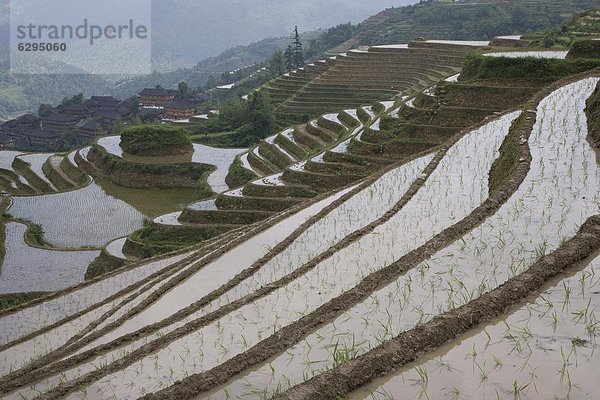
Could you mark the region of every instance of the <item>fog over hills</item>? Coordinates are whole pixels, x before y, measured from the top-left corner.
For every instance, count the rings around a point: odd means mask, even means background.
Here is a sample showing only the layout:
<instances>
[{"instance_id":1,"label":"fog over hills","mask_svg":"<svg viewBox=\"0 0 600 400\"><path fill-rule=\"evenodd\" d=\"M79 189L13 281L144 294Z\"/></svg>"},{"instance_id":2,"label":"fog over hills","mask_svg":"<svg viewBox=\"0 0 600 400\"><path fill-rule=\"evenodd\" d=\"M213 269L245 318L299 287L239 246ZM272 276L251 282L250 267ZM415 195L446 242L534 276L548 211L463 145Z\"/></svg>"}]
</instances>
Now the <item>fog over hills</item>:
<instances>
[{"instance_id":1,"label":"fog over hills","mask_svg":"<svg viewBox=\"0 0 600 400\"><path fill-rule=\"evenodd\" d=\"M387 7L404 5L414 3L414 0L371 0L367 1L347 0L229 0L225 1L209 0L153 0L153 26L155 55L160 56L168 55L180 60L194 63L200 60L217 54L230 47L250 43L264 38L288 35L296 24L302 32L330 27L340 23L351 22L357 23Z\"/></svg>"},{"instance_id":2,"label":"fog over hills","mask_svg":"<svg viewBox=\"0 0 600 400\"><path fill-rule=\"evenodd\" d=\"M216 55L233 46L248 44L265 38L289 35L296 24L301 31L310 31L347 22L357 23L387 7L411 4L415 0L372 0L368 1L346 0L333 0L329 1L313 0L228 0L224 1L210 0L152 0L152 10L153 54L159 68L192 65L208 57ZM8 0L2 0L0 11L0 49L5 50L8 46Z\"/></svg>"}]
</instances>

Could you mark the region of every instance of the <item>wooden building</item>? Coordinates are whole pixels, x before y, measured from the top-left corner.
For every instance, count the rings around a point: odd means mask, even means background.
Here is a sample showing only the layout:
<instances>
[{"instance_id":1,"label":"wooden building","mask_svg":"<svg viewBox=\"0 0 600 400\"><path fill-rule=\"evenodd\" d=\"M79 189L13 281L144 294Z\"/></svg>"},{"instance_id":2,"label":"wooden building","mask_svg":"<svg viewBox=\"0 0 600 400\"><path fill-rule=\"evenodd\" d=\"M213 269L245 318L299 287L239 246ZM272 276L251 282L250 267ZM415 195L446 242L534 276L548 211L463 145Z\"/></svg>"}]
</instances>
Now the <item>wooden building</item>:
<instances>
[{"instance_id":1,"label":"wooden building","mask_svg":"<svg viewBox=\"0 0 600 400\"><path fill-rule=\"evenodd\" d=\"M173 100L164 104L164 118L171 120L184 120L189 119L196 114L196 108L194 104L186 101Z\"/></svg>"},{"instance_id":2,"label":"wooden building","mask_svg":"<svg viewBox=\"0 0 600 400\"><path fill-rule=\"evenodd\" d=\"M176 92L175 90L159 89L146 88L138 94L139 98L139 102L141 107L154 107L163 108L166 103L171 101L175 99Z\"/></svg>"}]
</instances>

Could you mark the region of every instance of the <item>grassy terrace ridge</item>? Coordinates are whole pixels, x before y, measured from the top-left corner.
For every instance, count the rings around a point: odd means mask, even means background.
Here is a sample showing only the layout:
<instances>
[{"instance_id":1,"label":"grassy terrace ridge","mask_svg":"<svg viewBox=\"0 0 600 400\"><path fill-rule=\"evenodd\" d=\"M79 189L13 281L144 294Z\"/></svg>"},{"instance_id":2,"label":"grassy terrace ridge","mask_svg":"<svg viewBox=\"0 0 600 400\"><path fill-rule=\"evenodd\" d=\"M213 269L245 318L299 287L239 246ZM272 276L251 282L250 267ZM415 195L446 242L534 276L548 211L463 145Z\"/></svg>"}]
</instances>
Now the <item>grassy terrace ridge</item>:
<instances>
[{"instance_id":1,"label":"grassy terrace ridge","mask_svg":"<svg viewBox=\"0 0 600 400\"><path fill-rule=\"evenodd\" d=\"M127 153L140 156L155 156L178 155L191 153L193 149L192 143L185 129L171 126L159 125L141 125L129 127L124 129L121 135L121 147Z\"/></svg>"},{"instance_id":2,"label":"grassy terrace ridge","mask_svg":"<svg viewBox=\"0 0 600 400\"><path fill-rule=\"evenodd\" d=\"M172 188L176 187L189 188L196 188L201 197L209 197L212 191L206 182L206 177L216 168L212 165L199 163L163 164L138 163L129 161L111 154L99 145L93 145L88 155L88 160L98 170L89 172L93 175L97 175L109 181L125 187L144 188Z\"/></svg>"},{"instance_id":3,"label":"grassy terrace ridge","mask_svg":"<svg viewBox=\"0 0 600 400\"><path fill-rule=\"evenodd\" d=\"M592 96L587 100L586 109L586 114L588 118L588 126L590 134L590 138L596 147L600 146L600 83L596 88Z\"/></svg>"},{"instance_id":4,"label":"grassy terrace ridge","mask_svg":"<svg viewBox=\"0 0 600 400\"><path fill-rule=\"evenodd\" d=\"M126 262L127 261L110 255L104 248L98 257L94 260L90 264L87 269L85 275L85 280L91 280L95 278L116 270L120 268L125 265Z\"/></svg>"},{"instance_id":5,"label":"grassy terrace ridge","mask_svg":"<svg viewBox=\"0 0 600 400\"><path fill-rule=\"evenodd\" d=\"M241 186L251 181L256 178L256 175L252 172L248 170L243 167L239 155L231 165L225 180L227 184L230 188L233 188Z\"/></svg>"},{"instance_id":6,"label":"grassy terrace ridge","mask_svg":"<svg viewBox=\"0 0 600 400\"><path fill-rule=\"evenodd\" d=\"M6 248L5 247L6 232L5 217L6 211L10 204L10 199L3 195L0 199L0 269L2 265L4 260Z\"/></svg>"},{"instance_id":7,"label":"grassy terrace ridge","mask_svg":"<svg viewBox=\"0 0 600 400\"><path fill-rule=\"evenodd\" d=\"M600 59L600 40L582 40L574 44L567 55L567 59Z\"/></svg>"},{"instance_id":8,"label":"grassy terrace ridge","mask_svg":"<svg viewBox=\"0 0 600 400\"><path fill-rule=\"evenodd\" d=\"M549 83L566 77L572 75L593 69L600 66L600 59L582 59L568 60L526 57L520 58L498 57L487 57L476 54L469 54L466 59L464 69L461 75L461 81L467 82L477 80L482 81L521 80L544 82Z\"/></svg>"},{"instance_id":9,"label":"grassy terrace ridge","mask_svg":"<svg viewBox=\"0 0 600 400\"><path fill-rule=\"evenodd\" d=\"M15 158L12 164L12 166L16 173L18 173L25 177L32 188L34 190L38 193L54 193L55 191L45 180L40 177L30 168L30 164L23 160L19 158Z\"/></svg>"},{"instance_id":10,"label":"grassy terrace ridge","mask_svg":"<svg viewBox=\"0 0 600 400\"><path fill-rule=\"evenodd\" d=\"M513 174L517 167L519 162L519 152L518 150L522 133L527 127L528 121L531 117L525 111L516 119L510 129L509 133L502 144L499 150L499 156L492 165L489 176L489 193L492 195L503 187Z\"/></svg>"}]
</instances>

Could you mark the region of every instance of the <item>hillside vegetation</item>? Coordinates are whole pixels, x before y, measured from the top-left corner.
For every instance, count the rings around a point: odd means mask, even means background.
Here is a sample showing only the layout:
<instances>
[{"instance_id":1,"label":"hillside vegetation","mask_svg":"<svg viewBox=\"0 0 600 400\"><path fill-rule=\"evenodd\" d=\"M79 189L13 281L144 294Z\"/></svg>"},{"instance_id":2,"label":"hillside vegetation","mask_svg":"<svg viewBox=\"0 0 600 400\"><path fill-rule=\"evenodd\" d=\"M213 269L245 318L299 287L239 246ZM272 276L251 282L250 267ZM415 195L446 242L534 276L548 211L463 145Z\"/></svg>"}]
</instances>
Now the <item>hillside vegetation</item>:
<instances>
[{"instance_id":1,"label":"hillside vegetation","mask_svg":"<svg viewBox=\"0 0 600 400\"><path fill-rule=\"evenodd\" d=\"M499 35L522 34L536 32L556 26L574 13L586 11L599 4L595 0L570 0L490 1L470 0L458 3L433 1L429 0L415 5L389 9L382 12L360 24L354 37L348 42L352 45L362 44L366 45L404 43L416 38L436 39L473 40L490 39Z\"/></svg>"},{"instance_id":2,"label":"hillside vegetation","mask_svg":"<svg viewBox=\"0 0 600 400\"><path fill-rule=\"evenodd\" d=\"M127 153L135 155L148 156L155 156L174 155L190 153L193 150L191 141L185 129L167 126L155 125L141 125L124 129L121 136L121 147Z\"/></svg>"},{"instance_id":3,"label":"hillside vegetation","mask_svg":"<svg viewBox=\"0 0 600 400\"><path fill-rule=\"evenodd\" d=\"M600 59L564 60L556 59L530 58L483 57L472 55L465 62L465 66L461 76L461 80L491 80L514 79L522 79L548 82L553 81L600 66Z\"/></svg>"}]
</instances>

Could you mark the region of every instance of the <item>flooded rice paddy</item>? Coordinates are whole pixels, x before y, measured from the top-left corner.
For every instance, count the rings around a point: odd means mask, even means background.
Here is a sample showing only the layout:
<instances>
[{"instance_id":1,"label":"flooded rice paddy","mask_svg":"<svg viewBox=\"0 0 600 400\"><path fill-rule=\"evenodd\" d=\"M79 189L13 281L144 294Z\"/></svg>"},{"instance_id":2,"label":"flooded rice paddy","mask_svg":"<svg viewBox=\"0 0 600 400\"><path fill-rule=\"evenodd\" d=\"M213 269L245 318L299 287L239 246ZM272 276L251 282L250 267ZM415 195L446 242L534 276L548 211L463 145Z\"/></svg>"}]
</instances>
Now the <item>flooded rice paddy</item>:
<instances>
[{"instance_id":1,"label":"flooded rice paddy","mask_svg":"<svg viewBox=\"0 0 600 400\"><path fill-rule=\"evenodd\" d=\"M115 238L130 234L143 226L143 215L130 205L109 195L97 184L93 183L81 189L62 193L39 196L21 197L14 197L9 212L15 217L31 221L43 227L45 240L57 248L102 247Z\"/></svg>"}]
</instances>

